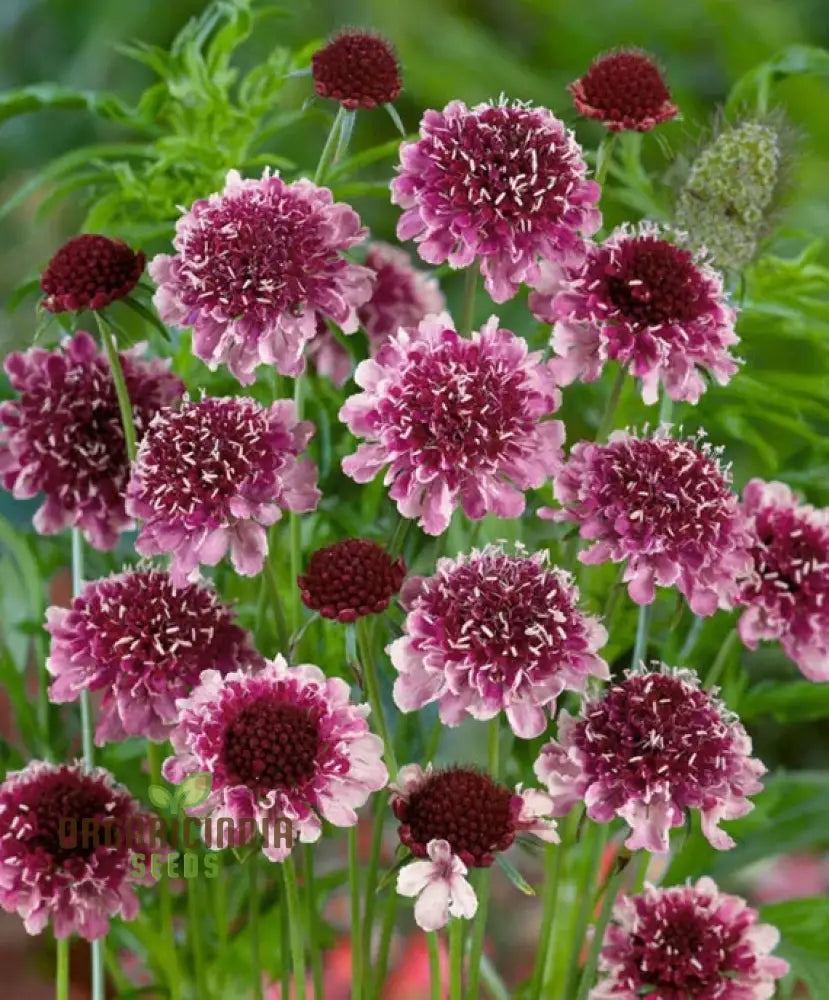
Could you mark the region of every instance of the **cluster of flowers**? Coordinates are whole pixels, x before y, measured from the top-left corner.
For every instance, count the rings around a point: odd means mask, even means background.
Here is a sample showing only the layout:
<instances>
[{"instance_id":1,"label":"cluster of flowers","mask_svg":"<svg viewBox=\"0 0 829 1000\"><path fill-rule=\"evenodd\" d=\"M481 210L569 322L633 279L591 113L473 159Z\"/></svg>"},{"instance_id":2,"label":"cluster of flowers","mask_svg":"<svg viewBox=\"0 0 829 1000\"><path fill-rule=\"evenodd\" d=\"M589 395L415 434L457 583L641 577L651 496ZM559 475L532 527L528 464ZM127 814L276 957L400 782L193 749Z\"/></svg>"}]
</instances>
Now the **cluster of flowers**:
<instances>
[{"instance_id":1,"label":"cluster of flowers","mask_svg":"<svg viewBox=\"0 0 829 1000\"><path fill-rule=\"evenodd\" d=\"M491 545L439 562L432 577L405 579L406 567L373 542L352 538L314 554L298 582L304 605L340 623L383 612L398 592L406 615L402 634L386 648L397 675L393 700L406 713L436 701L444 725L504 716L518 738L544 735L565 690L583 696L581 715L558 714L557 736L543 745L534 768L540 787L509 787L476 768L408 765L389 776L382 740L368 729L368 705L352 703L349 685L312 665L264 660L199 570L229 557L238 574L258 575L268 554L267 529L286 512L313 512L321 498L314 464L302 454L315 429L286 398L265 406L247 397L190 399L163 363L140 361L141 349L120 356L140 442L136 460L128 460L113 377L90 335L81 331L58 350L33 349L5 361L18 398L0 406L2 483L18 497L46 496L34 524L43 533L74 526L102 550L138 521L137 552L171 557L170 569L138 568L86 584L69 609L49 609L51 700L72 702L83 691L101 692L98 744L139 736L174 746L163 772L172 783L209 771L213 783L200 815L292 821L300 842L316 842L323 822L349 827L371 794L389 786L400 839L413 860L398 873L398 892L417 897L414 916L426 931L476 911L468 868L487 867L521 835L557 842L556 819L581 803L594 822L626 821L629 850L667 851L670 831L698 809L705 835L718 850L734 844L718 823L746 814L764 771L741 724L691 671L641 663L600 691L590 680L610 681L603 625L582 611L573 578L538 554ZM829 517L800 503L784 484L752 481L738 498L716 448L669 433L614 433L606 443L578 442L564 458L559 386L596 379L610 359L641 381L643 399L699 400L707 375L724 384L736 372L734 318L719 275L680 235L650 223L622 228L597 244L599 191L573 135L549 110L503 101L471 108L455 101L424 116L418 141L403 144L391 199L403 209L397 231L427 263L480 268L489 296L500 304L528 285L532 314L554 327L549 362L494 317L472 334L456 330L436 283L397 249L375 242L360 265L345 255L368 238L356 212L308 180L244 179L231 170L224 191L195 202L178 222L173 252L149 263L163 322L193 329L193 352L212 368L224 363L242 385L253 383L260 363L299 377L307 358L340 385L351 376L350 355L328 327L367 333L372 356L359 364L339 418L362 442L342 470L361 484L381 472L401 515L440 536L458 506L470 518L521 516L527 491L552 480L560 508L540 515L573 522L592 546L579 556L584 563L623 562L628 593L639 605L654 601L656 587L676 586L698 616L741 606L740 635L748 647L775 638L809 678L829 681ZM66 847L57 836L59 817L127 814L141 807L105 773L34 762L0 787L0 906L23 914L28 929L101 936L111 915L133 916L137 905L123 846ZM768 998L786 963L768 956L777 939L743 904L704 879L693 887L648 890L620 903L606 942L595 1000L654 994ZM621 51L599 59L572 89L578 110L615 130L649 128L677 114L657 68L642 53ZM134 290L144 257L105 237L84 236L67 243L43 275L50 310L99 309ZM315 58L316 91L352 107L391 103L400 89L394 61L355 89L342 72L342 59L371 61L377 40L351 37ZM281 862L291 848L278 844L264 853Z\"/></svg>"}]
</instances>

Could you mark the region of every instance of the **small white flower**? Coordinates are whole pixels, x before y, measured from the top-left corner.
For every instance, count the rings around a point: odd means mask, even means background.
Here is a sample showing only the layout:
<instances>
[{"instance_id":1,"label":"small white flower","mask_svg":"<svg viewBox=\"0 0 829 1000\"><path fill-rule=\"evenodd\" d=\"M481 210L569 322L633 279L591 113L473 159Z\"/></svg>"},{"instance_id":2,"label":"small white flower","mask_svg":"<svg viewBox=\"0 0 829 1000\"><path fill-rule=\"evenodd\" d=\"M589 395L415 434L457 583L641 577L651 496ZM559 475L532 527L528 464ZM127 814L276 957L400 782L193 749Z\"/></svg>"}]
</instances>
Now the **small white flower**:
<instances>
[{"instance_id":1,"label":"small white flower","mask_svg":"<svg viewBox=\"0 0 829 1000\"><path fill-rule=\"evenodd\" d=\"M434 839L429 842L427 849L430 860L415 861L400 871L397 882L397 889L400 894L409 897L417 897L414 909L415 921L425 932L434 931L444 926L451 915L471 919L477 910L477 898L472 887L465 877L468 870L465 864L453 854L450 845L446 840Z\"/></svg>"}]
</instances>

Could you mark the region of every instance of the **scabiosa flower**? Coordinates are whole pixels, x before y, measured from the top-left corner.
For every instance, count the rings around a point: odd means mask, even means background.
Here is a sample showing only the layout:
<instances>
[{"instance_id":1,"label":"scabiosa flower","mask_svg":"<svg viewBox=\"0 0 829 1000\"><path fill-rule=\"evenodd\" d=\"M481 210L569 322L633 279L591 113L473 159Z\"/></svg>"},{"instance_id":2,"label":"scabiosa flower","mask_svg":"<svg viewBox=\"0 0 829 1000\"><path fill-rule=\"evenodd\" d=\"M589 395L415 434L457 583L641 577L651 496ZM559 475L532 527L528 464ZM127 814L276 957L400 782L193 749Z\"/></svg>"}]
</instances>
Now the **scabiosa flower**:
<instances>
[{"instance_id":1,"label":"scabiosa flower","mask_svg":"<svg viewBox=\"0 0 829 1000\"><path fill-rule=\"evenodd\" d=\"M577 111L584 117L600 121L610 132L631 131L647 132L657 125L675 117L679 109L672 101L659 69L654 61L648 54L636 49L607 52L596 58L583 76L568 86Z\"/></svg>"},{"instance_id":2,"label":"scabiosa flower","mask_svg":"<svg viewBox=\"0 0 829 1000\"><path fill-rule=\"evenodd\" d=\"M373 33L357 30L345 30L312 55L312 72L316 94L335 100L348 110L369 109L394 102L398 97L402 86L398 62L393 48L386 40Z\"/></svg>"},{"instance_id":3,"label":"scabiosa flower","mask_svg":"<svg viewBox=\"0 0 829 1000\"><path fill-rule=\"evenodd\" d=\"M23 770L9 773L0 787L0 904L7 912L20 914L30 935L40 933L51 920L55 936L62 939L75 932L89 941L105 936L112 916L131 921L138 914L139 902L134 890L137 880L132 863L133 847L150 817L142 811L138 803L103 769L84 770L80 765L54 765L34 760ZM82 820L98 821L99 836L83 837ZM103 827L110 823L114 828L111 838L103 835Z\"/></svg>"},{"instance_id":4,"label":"scabiosa flower","mask_svg":"<svg viewBox=\"0 0 829 1000\"><path fill-rule=\"evenodd\" d=\"M349 686L340 678L326 678L318 667L306 664L289 668L281 655L257 672L237 671L223 676L217 671L207 670L191 696L179 702L180 721L171 738L176 755L164 763L164 777L177 784L195 772L211 772L213 789L199 811L214 822L223 816L231 817L237 834L244 818L253 818L264 839L263 851L271 861L281 861L290 854L291 844L269 842L270 826L286 820L292 824L294 837L308 844L321 837L321 818L343 828L357 824L356 808L364 804L371 793L384 787L389 777L381 758L383 742L368 730L368 705L353 705L349 700ZM212 847L228 846L215 837Z\"/></svg>"},{"instance_id":5,"label":"scabiosa flower","mask_svg":"<svg viewBox=\"0 0 829 1000\"><path fill-rule=\"evenodd\" d=\"M637 1000L645 994L653 1000L769 1000L775 993L776 981L788 973L788 963L770 954L779 941L779 932L771 925L758 923L758 913L739 897L723 894L709 877L703 877L694 885L657 888L648 885L638 896L623 896L616 903L599 958L600 982L589 994L590 1000Z\"/></svg>"},{"instance_id":6,"label":"scabiosa flower","mask_svg":"<svg viewBox=\"0 0 829 1000\"><path fill-rule=\"evenodd\" d=\"M349 398L340 411L340 418L356 436L369 439L342 462L343 471L357 482L368 482L387 464L385 481L402 517L415 518L428 534L439 535L447 528L453 509L460 504L468 517L479 520L491 511L502 517L520 517L525 505L523 490L539 487L559 466L564 430L561 422L545 419L558 408L560 397L549 368L542 362L540 352L528 353L526 341L499 327L495 316L468 340L457 333L448 314L426 317L416 329L402 329L370 359L359 364L354 379L365 391Z\"/></svg>"},{"instance_id":7,"label":"scabiosa flower","mask_svg":"<svg viewBox=\"0 0 829 1000\"><path fill-rule=\"evenodd\" d=\"M669 830L685 823L686 809L699 809L704 835L715 848L723 850L734 846L734 842L718 825L721 820L741 817L754 808L745 796L761 791L760 777L767 769L751 756L752 742L738 719L711 693L702 688L695 673L654 663L652 671L641 666L627 673L625 679L608 687L599 697L585 699L579 719L563 710L559 716L558 738L542 747L534 772L547 787L555 805L554 815L566 814L576 804L584 800L589 818L606 824L618 815L632 827L626 847L662 853L669 849Z\"/></svg>"},{"instance_id":8,"label":"scabiosa flower","mask_svg":"<svg viewBox=\"0 0 829 1000\"><path fill-rule=\"evenodd\" d=\"M558 842L555 821L550 818L553 805L549 795L537 789L510 789L495 782L489 775L468 767L455 767L434 771L430 764L424 771L416 763L401 767L396 783L392 785L392 808L400 824L398 831L401 842L419 860L403 868L398 877L397 889L404 896L417 896L415 919L423 930L432 931L444 926L450 915L472 918L478 904L473 890L464 877L470 867L490 867L499 852L507 851L520 833L527 833L549 842Z\"/></svg>"},{"instance_id":9,"label":"scabiosa flower","mask_svg":"<svg viewBox=\"0 0 829 1000\"><path fill-rule=\"evenodd\" d=\"M670 240L668 231L646 221L635 228L623 224L601 244L591 246L582 265L564 274L546 264L539 290L530 294L529 305L536 318L554 325L552 344L559 359L554 366L561 385L579 378L587 382L597 380L607 359L615 360L642 381L642 397L647 404L656 403L660 381L670 398L696 403L706 387L700 370L725 385L737 370L737 363L728 349L739 341L735 332L736 312L726 301L721 276L682 243Z\"/></svg>"},{"instance_id":10,"label":"scabiosa flower","mask_svg":"<svg viewBox=\"0 0 829 1000\"><path fill-rule=\"evenodd\" d=\"M59 703L76 700L82 690L104 691L95 738L99 745L137 735L158 741L166 740L178 716L175 701L190 694L204 669L216 669L221 673L261 662L244 631L235 622L230 608L207 586L187 584L177 590L166 572L151 569L126 572L87 584L69 608L49 607L46 628L52 637L51 652L46 666L55 679L50 688L50 700Z\"/></svg>"},{"instance_id":11,"label":"scabiosa flower","mask_svg":"<svg viewBox=\"0 0 829 1000\"><path fill-rule=\"evenodd\" d=\"M609 678L608 666L596 653L608 637L598 619L578 611L578 592L569 573L547 566L547 553L509 555L496 545L451 559L439 559L435 576L407 581L403 591L403 602L408 611L403 635L386 649L399 675L394 687L394 699L401 711L414 711L435 700L443 723L457 726L467 714L482 720L493 718L503 709L516 735L529 740L545 731L548 714L554 714L556 698L565 689L582 691L589 676Z\"/></svg>"},{"instance_id":12,"label":"scabiosa flower","mask_svg":"<svg viewBox=\"0 0 829 1000\"><path fill-rule=\"evenodd\" d=\"M80 528L90 545L103 550L115 546L120 532L132 526L125 510L124 494L129 468L115 387L107 360L88 333L79 331L60 348L50 351L37 347L7 356L4 369L21 398L0 403L0 471L3 486L21 500L43 493L46 498L34 518L34 529L43 534L54 534L68 527ZM139 440L157 411L179 399L184 384L168 371L167 363L157 360L139 361L143 348L138 346L120 356Z\"/></svg>"},{"instance_id":13,"label":"scabiosa flower","mask_svg":"<svg viewBox=\"0 0 829 1000\"><path fill-rule=\"evenodd\" d=\"M540 516L579 524L581 537L596 543L578 556L582 563L627 562L623 578L630 596L638 604L650 604L655 598L655 586L677 586L696 615L708 616L720 608L731 608L737 589L737 577L749 567L750 534L736 496L730 488L730 470L720 465L721 448L713 448L700 437L674 440L665 428L639 438L624 431L613 432L607 444L577 442L555 482L555 496L565 509L559 511L541 510Z\"/></svg>"},{"instance_id":14,"label":"scabiosa flower","mask_svg":"<svg viewBox=\"0 0 829 1000\"><path fill-rule=\"evenodd\" d=\"M66 242L51 259L41 277L41 287L46 294L42 307L53 313L92 311L100 310L111 303L128 295L138 282L143 272L146 258L143 252L135 252L123 241L96 234L85 234L73 238Z\"/></svg>"},{"instance_id":15,"label":"scabiosa flower","mask_svg":"<svg viewBox=\"0 0 829 1000\"><path fill-rule=\"evenodd\" d=\"M401 144L399 173L392 183L392 201L404 209L396 230L399 240L416 239L421 259L436 265L448 261L453 268L465 268L479 258L487 292L498 303L513 297L522 282L533 286L539 278L539 258L572 264L583 256L583 238L594 234L602 222L595 205L600 195L599 185L586 179L586 166L575 138L549 110L502 100L498 105L482 104L470 109L462 101L453 101L442 111L428 110L422 118L419 141Z\"/></svg>"},{"instance_id":16,"label":"scabiosa flower","mask_svg":"<svg viewBox=\"0 0 829 1000\"><path fill-rule=\"evenodd\" d=\"M278 400L267 408L248 398L227 397L185 401L179 409L166 409L157 415L140 447L127 492L127 509L143 522L136 544L137 552L148 556L167 553L172 555L171 577L175 587L182 586L199 564L216 565L230 549L232 565L240 575L256 575L261 571L268 548L266 528L281 518L282 508L302 513L315 509L321 495L316 485L316 467L310 460L297 458L314 433L310 421L297 422L292 400Z\"/></svg>"},{"instance_id":17,"label":"scabiosa flower","mask_svg":"<svg viewBox=\"0 0 829 1000\"><path fill-rule=\"evenodd\" d=\"M372 350L376 352L385 341L402 327L415 327L427 314L444 312L445 299L436 280L413 267L410 256L400 249L382 242L375 242L370 245L365 263L376 274L371 298L357 310L360 323L367 333Z\"/></svg>"},{"instance_id":18,"label":"scabiosa flower","mask_svg":"<svg viewBox=\"0 0 829 1000\"><path fill-rule=\"evenodd\" d=\"M739 622L739 633L745 645L754 650L763 639L779 639L785 652L810 680L829 682L829 511L800 503L786 484L753 479L743 490L743 509L752 522L752 567L740 590L737 603L746 608Z\"/></svg>"},{"instance_id":19,"label":"scabiosa flower","mask_svg":"<svg viewBox=\"0 0 829 1000\"><path fill-rule=\"evenodd\" d=\"M306 345L305 356L319 374L330 379L336 386L340 387L350 378L352 371L352 358L347 349L341 344L322 317L318 316L316 332Z\"/></svg>"},{"instance_id":20,"label":"scabiosa flower","mask_svg":"<svg viewBox=\"0 0 829 1000\"><path fill-rule=\"evenodd\" d=\"M261 363L273 365L284 375L296 375L304 371L303 346L316 333L318 313L335 321L346 334L358 329L356 309L371 297L371 270L348 262L342 253L367 238L358 216L348 205L334 202L330 191L302 178L290 185L265 170L260 180L242 179L237 170L229 171L223 192L195 202L176 224L175 255L157 255L150 264L150 273L158 286L154 301L162 319L173 326L193 326L193 352L213 369L223 362L243 385L255 380L254 369Z\"/></svg>"},{"instance_id":21,"label":"scabiosa flower","mask_svg":"<svg viewBox=\"0 0 829 1000\"><path fill-rule=\"evenodd\" d=\"M297 581L304 604L324 617L342 622L351 622L366 615L381 613L387 609L393 595L399 591L406 572L405 564L402 558L393 559L382 547L373 541L357 538L344 540L314 552L310 558L306 571Z\"/></svg>"}]
</instances>

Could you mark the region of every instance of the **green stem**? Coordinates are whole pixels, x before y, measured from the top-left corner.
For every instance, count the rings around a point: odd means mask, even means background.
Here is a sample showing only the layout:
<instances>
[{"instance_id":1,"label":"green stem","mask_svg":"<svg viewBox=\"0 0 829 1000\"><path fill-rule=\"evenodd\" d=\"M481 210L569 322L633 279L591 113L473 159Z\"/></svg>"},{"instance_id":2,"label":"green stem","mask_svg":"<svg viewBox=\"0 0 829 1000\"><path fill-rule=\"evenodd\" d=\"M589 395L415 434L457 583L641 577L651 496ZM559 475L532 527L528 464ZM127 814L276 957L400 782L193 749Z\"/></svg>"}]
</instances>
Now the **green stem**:
<instances>
[{"instance_id":1,"label":"green stem","mask_svg":"<svg viewBox=\"0 0 829 1000\"><path fill-rule=\"evenodd\" d=\"M545 972L548 962L548 956L553 952L553 943L552 934L559 897L561 871L565 844L548 844L546 850L546 873L543 891L543 900L542 919L529 995L534 1000L541 1000L545 977Z\"/></svg>"},{"instance_id":2,"label":"green stem","mask_svg":"<svg viewBox=\"0 0 829 1000\"><path fill-rule=\"evenodd\" d=\"M252 994L255 1000L263 1000L262 968L261 963L259 922L260 906L260 897L258 880L259 868L259 850L255 849L248 862L249 874L249 926L251 946L252 976Z\"/></svg>"},{"instance_id":3,"label":"green stem","mask_svg":"<svg viewBox=\"0 0 829 1000\"><path fill-rule=\"evenodd\" d=\"M192 945L192 955L198 996L200 1000L210 1000L211 991L208 986L202 923L203 909L200 902L200 884L197 878L187 879L187 893L189 924L188 929L189 938Z\"/></svg>"},{"instance_id":4,"label":"green stem","mask_svg":"<svg viewBox=\"0 0 829 1000\"><path fill-rule=\"evenodd\" d=\"M620 366L613 382L596 436L596 441L601 442L605 440L613 428L614 420L627 374L626 368Z\"/></svg>"},{"instance_id":5,"label":"green stem","mask_svg":"<svg viewBox=\"0 0 829 1000\"><path fill-rule=\"evenodd\" d=\"M399 555L402 551L406 536L410 527L413 522L410 518L405 518L398 514L397 521L393 534L387 548L388 554L393 557Z\"/></svg>"},{"instance_id":6,"label":"green stem","mask_svg":"<svg viewBox=\"0 0 829 1000\"><path fill-rule=\"evenodd\" d=\"M430 1000L443 1000L441 976L439 942L439 938L437 932L430 932L426 934L429 959L430 975Z\"/></svg>"},{"instance_id":7,"label":"green stem","mask_svg":"<svg viewBox=\"0 0 829 1000\"><path fill-rule=\"evenodd\" d=\"M211 880L215 926L216 926L218 939L219 963L220 967L224 969L225 965L224 959L227 953L229 941L227 914L228 905L227 900L227 889L224 870L220 869L217 877Z\"/></svg>"},{"instance_id":8,"label":"green stem","mask_svg":"<svg viewBox=\"0 0 829 1000\"><path fill-rule=\"evenodd\" d=\"M304 848L306 900L307 906L307 927L309 960L312 972L314 998L323 997L323 980L322 957L317 942L316 934L317 916L316 908L317 900L315 870L314 844L307 844Z\"/></svg>"},{"instance_id":9,"label":"green stem","mask_svg":"<svg viewBox=\"0 0 829 1000\"><path fill-rule=\"evenodd\" d=\"M63 938L56 941L56 963L55 986L55 996L56 1000L69 1000L69 938Z\"/></svg>"},{"instance_id":10,"label":"green stem","mask_svg":"<svg viewBox=\"0 0 829 1000\"><path fill-rule=\"evenodd\" d=\"M345 114L345 107L340 106L333 121L322 151L313 179L314 183L318 185L323 184L333 161L334 155L337 148L340 133Z\"/></svg>"},{"instance_id":11,"label":"green stem","mask_svg":"<svg viewBox=\"0 0 829 1000\"><path fill-rule=\"evenodd\" d=\"M293 858L289 855L283 863L283 869L286 897L286 916L289 928L290 942L294 979L295 996L296 1000L305 1000L306 995L305 984L304 948L302 928L302 920L296 875Z\"/></svg>"},{"instance_id":12,"label":"green stem","mask_svg":"<svg viewBox=\"0 0 829 1000\"><path fill-rule=\"evenodd\" d=\"M500 715L496 715L489 724L488 731L487 760L487 766L490 776L494 779L498 779L500 772L499 745L500 727Z\"/></svg>"},{"instance_id":13,"label":"green stem","mask_svg":"<svg viewBox=\"0 0 829 1000\"><path fill-rule=\"evenodd\" d=\"M297 631L301 625L302 609L297 579L301 572L301 527L300 514L292 511L289 516L289 541L291 612L291 627L293 632ZM295 416L298 421L302 420L304 399L303 397L304 381L301 375L296 377L294 388L294 398Z\"/></svg>"},{"instance_id":14,"label":"green stem","mask_svg":"<svg viewBox=\"0 0 829 1000\"><path fill-rule=\"evenodd\" d=\"M659 419L660 426L665 423L669 423L671 419L673 411L673 400L666 392L662 398L660 406Z\"/></svg>"},{"instance_id":15,"label":"green stem","mask_svg":"<svg viewBox=\"0 0 829 1000\"><path fill-rule=\"evenodd\" d=\"M474 263L466 269L461 314L460 331L461 335L468 335L473 329L478 272Z\"/></svg>"},{"instance_id":16,"label":"green stem","mask_svg":"<svg viewBox=\"0 0 829 1000\"><path fill-rule=\"evenodd\" d=\"M569 997L574 991L578 974L579 958L595 898L595 887L598 882L603 854L609 838L609 828L608 824L596 825L592 824L587 828L592 837L591 849L579 874L576 896L579 904L574 935L565 980L564 997Z\"/></svg>"},{"instance_id":17,"label":"green stem","mask_svg":"<svg viewBox=\"0 0 829 1000\"><path fill-rule=\"evenodd\" d=\"M360 868L358 852L358 827L354 825L348 829L348 865L350 901L351 967L352 988L351 993L352 1000L361 1000L363 993L363 952L362 931L360 915Z\"/></svg>"},{"instance_id":18,"label":"green stem","mask_svg":"<svg viewBox=\"0 0 829 1000\"><path fill-rule=\"evenodd\" d=\"M721 646L713 663L703 683L703 687L710 690L717 685L726 666L734 647L739 640L739 635L736 628L732 628L727 635Z\"/></svg>"},{"instance_id":19,"label":"green stem","mask_svg":"<svg viewBox=\"0 0 829 1000\"><path fill-rule=\"evenodd\" d=\"M600 185L604 185L605 180L612 160L616 137L616 133L609 133L602 140L597 150L595 180Z\"/></svg>"},{"instance_id":20,"label":"green stem","mask_svg":"<svg viewBox=\"0 0 829 1000\"><path fill-rule=\"evenodd\" d=\"M394 929L399 897L395 889L391 888L388 893L381 931L376 966L376 976L372 991L371 1000L379 1000L385 981L391 942Z\"/></svg>"},{"instance_id":21,"label":"green stem","mask_svg":"<svg viewBox=\"0 0 829 1000\"><path fill-rule=\"evenodd\" d=\"M129 461L134 462L136 455L136 437L133 418L133 411L112 331L108 323L100 312L95 313L104 348L112 374L119 406L124 435L126 452Z\"/></svg>"},{"instance_id":22,"label":"green stem","mask_svg":"<svg viewBox=\"0 0 829 1000\"><path fill-rule=\"evenodd\" d=\"M609 879L605 888L603 903L595 929L575 1000L585 1000L593 983L599 956L604 940L605 933L612 914L618 892L625 875L625 869L621 869Z\"/></svg>"},{"instance_id":23,"label":"green stem","mask_svg":"<svg viewBox=\"0 0 829 1000\"><path fill-rule=\"evenodd\" d=\"M637 627L634 647L632 657L631 666L636 670L647 653L647 645L649 621L649 605L640 605L638 610Z\"/></svg>"},{"instance_id":24,"label":"green stem","mask_svg":"<svg viewBox=\"0 0 829 1000\"><path fill-rule=\"evenodd\" d=\"M365 617L354 623L360 658L362 660L363 674L368 700L385 748L385 761L392 781L396 780L398 768L392 741L382 704L375 664L370 645L368 628Z\"/></svg>"},{"instance_id":25,"label":"green stem","mask_svg":"<svg viewBox=\"0 0 829 1000\"><path fill-rule=\"evenodd\" d=\"M463 935L464 925L462 919L452 917L449 923L449 948L450 1000L462 1000L463 994Z\"/></svg>"},{"instance_id":26,"label":"green stem","mask_svg":"<svg viewBox=\"0 0 829 1000\"><path fill-rule=\"evenodd\" d=\"M280 598L278 581L272 559L273 549L271 548L264 562L263 586L267 588L270 598L280 651L286 658L289 654L290 648L290 638Z\"/></svg>"},{"instance_id":27,"label":"green stem","mask_svg":"<svg viewBox=\"0 0 829 1000\"><path fill-rule=\"evenodd\" d=\"M386 792L380 792L375 798L375 806L373 820L373 829L368 868L366 876L363 928L363 948L362 961L363 969L368 970L371 965L371 955L372 933L376 904L376 894L378 879L379 863L387 804L387 796Z\"/></svg>"}]
</instances>

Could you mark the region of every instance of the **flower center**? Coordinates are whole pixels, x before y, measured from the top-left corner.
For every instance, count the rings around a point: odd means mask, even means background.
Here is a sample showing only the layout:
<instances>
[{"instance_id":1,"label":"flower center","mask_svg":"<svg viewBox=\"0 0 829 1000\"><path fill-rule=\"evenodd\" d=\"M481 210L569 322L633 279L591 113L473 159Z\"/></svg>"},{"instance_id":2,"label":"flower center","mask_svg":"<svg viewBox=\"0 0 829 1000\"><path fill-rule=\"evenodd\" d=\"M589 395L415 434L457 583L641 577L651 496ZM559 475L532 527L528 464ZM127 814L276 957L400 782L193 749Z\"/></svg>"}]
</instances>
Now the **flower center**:
<instances>
[{"instance_id":1,"label":"flower center","mask_svg":"<svg viewBox=\"0 0 829 1000\"><path fill-rule=\"evenodd\" d=\"M394 811L401 822L399 829L400 840L418 857L426 857L428 843L434 839L445 839L459 858L468 866L487 867L492 864L495 854L508 848L514 840L516 832L516 812L513 792L497 784L487 775L468 768L452 768L427 775L422 785L411 794L408 801L397 800Z\"/></svg>"},{"instance_id":2,"label":"flower center","mask_svg":"<svg viewBox=\"0 0 829 1000\"><path fill-rule=\"evenodd\" d=\"M392 595L398 592L405 575L405 566L402 559L392 560L382 547L372 541L361 539L348 539L312 553L305 575L298 578L304 604L325 616L343 622L352 621L361 616L381 612L387 608Z\"/></svg>"},{"instance_id":3,"label":"flower center","mask_svg":"<svg viewBox=\"0 0 829 1000\"><path fill-rule=\"evenodd\" d=\"M688 323L698 318L710 305L707 286L694 263L692 252L652 236L640 236L624 240L616 247L604 248L590 268L586 283L590 288L595 280L604 284L607 298L624 318L643 328L675 323Z\"/></svg>"},{"instance_id":4,"label":"flower center","mask_svg":"<svg viewBox=\"0 0 829 1000\"><path fill-rule=\"evenodd\" d=\"M317 764L321 741L318 719L312 708L283 703L276 694L251 703L241 710L227 728L224 740L223 758L227 773L228 784L244 784L260 795L274 789L298 789L313 779L317 771Z\"/></svg>"},{"instance_id":5,"label":"flower center","mask_svg":"<svg viewBox=\"0 0 829 1000\"><path fill-rule=\"evenodd\" d=\"M359 107L371 108L395 101L400 92L401 83L397 61L391 46L380 37L362 31L346 31L312 56L312 68L316 92L322 96L337 100L350 110Z\"/></svg>"},{"instance_id":6,"label":"flower center","mask_svg":"<svg viewBox=\"0 0 829 1000\"><path fill-rule=\"evenodd\" d=\"M670 99L670 95L655 64L642 54L634 52L621 52L608 55L594 62L581 82L586 100L589 105L603 112L608 119L614 121L629 117L637 120L657 114Z\"/></svg>"},{"instance_id":7,"label":"flower center","mask_svg":"<svg viewBox=\"0 0 829 1000\"><path fill-rule=\"evenodd\" d=\"M53 257L41 279L41 286L48 296L45 306L53 311L79 310L88 306L100 308L117 298L126 296L139 279L143 270L145 259L142 253L137 254L124 242L95 234L85 234L69 240Z\"/></svg>"},{"instance_id":8,"label":"flower center","mask_svg":"<svg viewBox=\"0 0 829 1000\"><path fill-rule=\"evenodd\" d=\"M37 797L27 804L34 815L33 830L26 838L27 847L33 852L42 852L52 857L57 867L74 858L85 859L91 856L100 842L100 823L113 817L111 806L112 796L110 790L69 771L63 770L51 775L37 786ZM84 821L91 821L94 825L88 828L96 835L84 836Z\"/></svg>"},{"instance_id":9,"label":"flower center","mask_svg":"<svg viewBox=\"0 0 829 1000\"><path fill-rule=\"evenodd\" d=\"M573 741L585 757L585 773L590 782L611 779L614 784L622 783L630 796L641 797L654 787L670 785L674 801L681 805L699 804L699 789L717 785L727 778L733 740L728 727L708 694L675 676L667 674L631 675L621 683L610 688L601 701L594 702L587 707L584 718L576 724Z\"/></svg>"}]
</instances>

